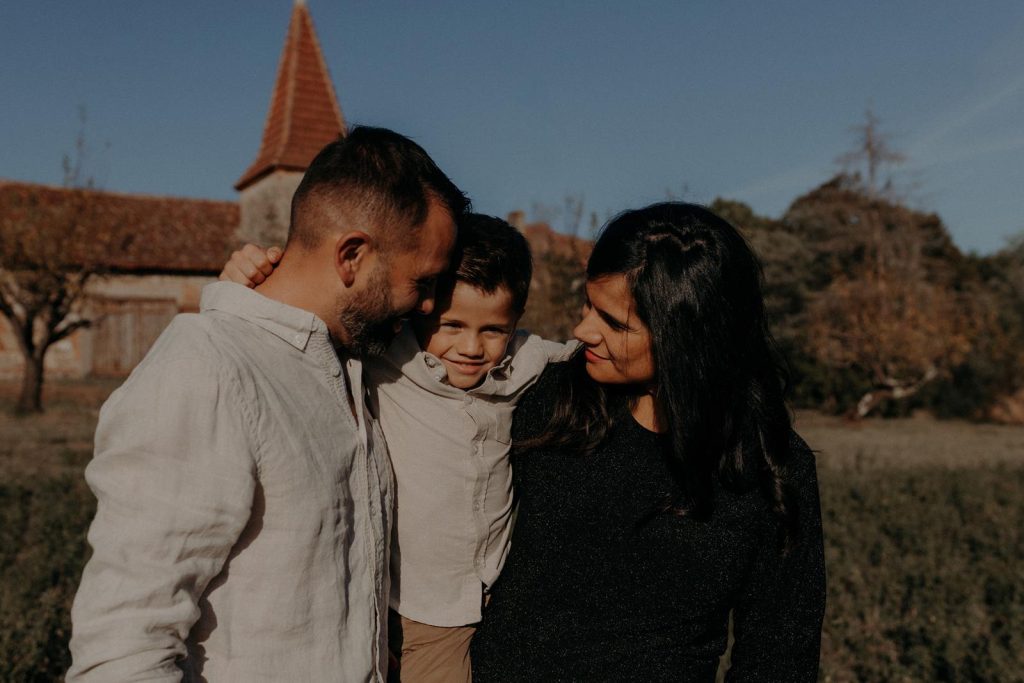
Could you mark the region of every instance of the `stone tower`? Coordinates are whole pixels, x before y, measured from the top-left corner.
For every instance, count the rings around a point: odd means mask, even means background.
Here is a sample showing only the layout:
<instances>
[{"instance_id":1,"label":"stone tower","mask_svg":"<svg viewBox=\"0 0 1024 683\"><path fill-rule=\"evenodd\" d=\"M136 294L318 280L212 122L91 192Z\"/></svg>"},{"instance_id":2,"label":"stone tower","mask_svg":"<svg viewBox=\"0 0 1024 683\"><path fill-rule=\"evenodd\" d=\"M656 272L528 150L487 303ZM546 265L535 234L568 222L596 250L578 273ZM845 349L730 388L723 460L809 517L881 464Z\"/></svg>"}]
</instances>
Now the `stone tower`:
<instances>
[{"instance_id":1,"label":"stone tower","mask_svg":"<svg viewBox=\"0 0 1024 683\"><path fill-rule=\"evenodd\" d=\"M291 198L309 164L323 145L347 133L345 123L315 32L310 14L304 0L295 0L259 151L255 159L234 186L240 193L240 223L237 234L238 242L252 242L263 245L284 244L288 230Z\"/></svg>"}]
</instances>

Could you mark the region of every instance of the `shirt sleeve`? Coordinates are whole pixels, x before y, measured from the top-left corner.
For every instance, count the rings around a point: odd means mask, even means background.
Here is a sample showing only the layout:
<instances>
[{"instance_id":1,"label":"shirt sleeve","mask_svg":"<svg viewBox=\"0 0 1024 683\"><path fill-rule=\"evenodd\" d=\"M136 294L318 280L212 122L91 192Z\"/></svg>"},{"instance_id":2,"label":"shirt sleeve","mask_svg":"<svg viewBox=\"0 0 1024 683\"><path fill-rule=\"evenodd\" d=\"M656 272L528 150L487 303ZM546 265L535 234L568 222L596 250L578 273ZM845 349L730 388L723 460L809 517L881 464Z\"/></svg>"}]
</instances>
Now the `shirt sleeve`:
<instances>
[{"instance_id":1,"label":"shirt sleeve","mask_svg":"<svg viewBox=\"0 0 1024 683\"><path fill-rule=\"evenodd\" d=\"M221 571L230 552L249 520L256 484L253 422L246 412L236 382L226 380L210 362L187 359L143 364L103 408L97 428L95 457L86 469L86 479L97 499L97 512L87 537L93 549L72 608L71 666L66 681L179 681L183 675L177 663L187 655L185 640L200 615L199 601L209 582Z\"/></svg>"},{"instance_id":2,"label":"shirt sleeve","mask_svg":"<svg viewBox=\"0 0 1024 683\"><path fill-rule=\"evenodd\" d=\"M561 362L569 359L580 348L580 341L572 340L563 343L546 340L543 340L544 349L547 355L549 363Z\"/></svg>"},{"instance_id":3,"label":"shirt sleeve","mask_svg":"<svg viewBox=\"0 0 1024 683\"><path fill-rule=\"evenodd\" d=\"M817 680L820 652L820 636L825 604L825 577L820 502L813 454L798 437L794 437L791 466L799 516L799 530L795 545L787 555L781 555L772 539L767 539L752 569L750 577L734 610L734 641L730 667L726 680L735 683L757 681L813 682Z\"/></svg>"}]
</instances>

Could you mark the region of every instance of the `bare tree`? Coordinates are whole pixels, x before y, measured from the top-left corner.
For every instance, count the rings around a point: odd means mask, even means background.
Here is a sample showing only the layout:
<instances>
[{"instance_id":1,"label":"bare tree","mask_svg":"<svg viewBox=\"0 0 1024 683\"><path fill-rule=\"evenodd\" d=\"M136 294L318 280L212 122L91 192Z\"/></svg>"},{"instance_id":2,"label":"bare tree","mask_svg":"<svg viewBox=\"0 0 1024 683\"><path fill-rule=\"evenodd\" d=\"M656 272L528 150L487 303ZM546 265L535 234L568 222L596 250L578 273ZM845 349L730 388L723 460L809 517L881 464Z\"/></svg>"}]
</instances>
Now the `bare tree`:
<instances>
[{"instance_id":1,"label":"bare tree","mask_svg":"<svg viewBox=\"0 0 1024 683\"><path fill-rule=\"evenodd\" d=\"M592 243L579 235L586 228L591 236L597 231L598 218L595 212L587 212L583 194L566 194L560 206L534 202L530 210L534 222L525 231L533 252L534 268L530 299L521 324L526 329L551 339L569 339L578 320L583 297L585 265ZM560 228L556 233L552 228L553 224Z\"/></svg>"},{"instance_id":2,"label":"bare tree","mask_svg":"<svg viewBox=\"0 0 1024 683\"><path fill-rule=\"evenodd\" d=\"M903 206L890 176L883 179L885 168L905 162L906 157L891 147L888 136L881 132L878 118L869 106L863 124L852 128L858 137L854 148L836 160L847 172L840 177L849 192L849 202L840 212L857 231L863 250L862 260L835 274L828 286L813 296L807 311L808 350L825 366L855 368L871 385L849 412L850 417L863 418L875 410L884 400L909 398L965 360L981 323L965 295L952 289L926 267L924 252L928 221Z\"/></svg>"},{"instance_id":3,"label":"bare tree","mask_svg":"<svg viewBox=\"0 0 1024 683\"><path fill-rule=\"evenodd\" d=\"M563 198L561 205L552 204L541 202L533 202L531 206L531 217L534 221L544 223L556 229L561 233L577 239L592 239L599 225L599 219L597 213L593 211L587 212L585 199L583 193L567 193Z\"/></svg>"},{"instance_id":4,"label":"bare tree","mask_svg":"<svg viewBox=\"0 0 1024 683\"><path fill-rule=\"evenodd\" d=\"M91 323L84 309L87 284L102 271L97 257L102 251L100 244L105 231L96 229L90 179L82 181L82 168L85 151L84 112L80 112L81 128L77 137L74 156L66 155L63 162L65 191L58 193L35 193L4 188L0 190L13 194L3 203L9 208L0 219L0 312L10 323L25 361L21 390L15 410L20 414L41 412L45 357L51 346Z\"/></svg>"},{"instance_id":5,"label":"bare tree","mask_svg":"<svg viewBox=\"0 0 1024 683\"><path fill-rule=\"evenodd\" d=\"M862 167L866 172L866 182L862 189L872 198L890 195L893 191L892 177L887 177L883 186L879 188L879 177L885 167L900 164L906 161L906 157L890 147L890 136L880 130L880 121L869 104L865 112L865 120L863 124L850 127L856 136L856 144L853 149L839 156L836 161L844 171L854 176L863 178L859 171Z\"/></svg>"}]
</instances>

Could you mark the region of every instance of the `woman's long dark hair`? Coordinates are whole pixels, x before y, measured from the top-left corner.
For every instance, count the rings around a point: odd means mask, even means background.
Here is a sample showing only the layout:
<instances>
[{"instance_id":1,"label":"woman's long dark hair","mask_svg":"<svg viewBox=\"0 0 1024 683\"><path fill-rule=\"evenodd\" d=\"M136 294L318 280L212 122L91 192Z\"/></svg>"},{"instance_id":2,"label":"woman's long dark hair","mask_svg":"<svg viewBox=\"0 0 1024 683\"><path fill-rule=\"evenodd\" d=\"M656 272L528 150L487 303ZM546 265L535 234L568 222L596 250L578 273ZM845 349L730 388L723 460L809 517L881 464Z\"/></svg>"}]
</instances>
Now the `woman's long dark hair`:
<instances>
[{"instance_id":1,"label":"woman's long dark hair","mask_svg":"<svg viewBox=\"0 0 1024 683\"><path fill-rule=\"evenodd\" d=\"M762 487L780 523L780 540L789 546L796 523L796 508L786 484L785 472L792 424L784 399L786 377L767 326L762 294L760 264L736 228L704 207L671 201L620 214L606 226L596 243L587 266L587 280L624 274L635 299L637 315L649 329L655 369L656 397L665 432L665 457L680 492L660 509L704 520L711 513L715 480L733 491ZM612 423L629 413L621 409L622 387L598 384L586 376L584 359L577 354L572 372L544 435L525 446L566 446L585 453L603 441Z\"/></svg>"}]
</instances>

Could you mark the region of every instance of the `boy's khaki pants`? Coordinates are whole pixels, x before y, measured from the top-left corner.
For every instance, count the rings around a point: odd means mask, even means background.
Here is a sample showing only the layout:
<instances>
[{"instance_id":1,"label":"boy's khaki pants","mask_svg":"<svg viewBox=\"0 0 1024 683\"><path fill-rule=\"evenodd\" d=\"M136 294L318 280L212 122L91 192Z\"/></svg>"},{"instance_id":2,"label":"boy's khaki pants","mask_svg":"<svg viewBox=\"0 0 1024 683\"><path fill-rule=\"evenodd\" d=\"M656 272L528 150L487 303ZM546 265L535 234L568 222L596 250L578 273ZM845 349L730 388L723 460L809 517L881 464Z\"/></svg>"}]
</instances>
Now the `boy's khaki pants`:
<instances>
[{"instance_id":1,"label":"boy's khaki pants","mask_svg":"<svg viewBox=\"0 0 1024 683\"><path fill-rule=\"evenodd\" d=\"M420 623L399 615L391 609L389 613L389 647L401 662L396 676L394 672L389 675L389 683L471 683L470 642L476 629L475 625L455 627L440 627Z\"/></svg>"}]
</instances>

